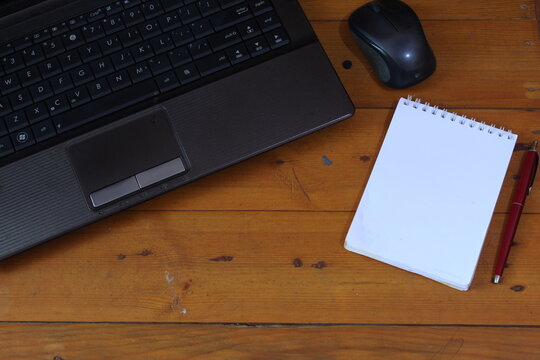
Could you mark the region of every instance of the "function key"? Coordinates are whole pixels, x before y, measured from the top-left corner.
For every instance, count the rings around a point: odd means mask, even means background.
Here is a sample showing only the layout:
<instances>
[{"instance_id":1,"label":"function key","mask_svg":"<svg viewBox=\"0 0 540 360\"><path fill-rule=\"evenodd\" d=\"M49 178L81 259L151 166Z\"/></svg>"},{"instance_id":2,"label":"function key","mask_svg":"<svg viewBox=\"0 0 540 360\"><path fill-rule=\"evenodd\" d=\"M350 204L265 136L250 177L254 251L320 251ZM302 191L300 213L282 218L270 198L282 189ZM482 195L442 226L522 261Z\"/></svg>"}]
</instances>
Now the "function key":
<instances>
[{"instance_id":1,"label":"function key","mask_svg":"<svg viewBox=\"0 0 540 360\"><path fill-rule=\"evenodd\" d=\"M140 4L141 0L122 0L122 3L125 9L128 9L133 7L139 4Z\"/></svg>"},{"instance_id":2,"label":"function key","mask_svg":"<svg viewBox=\"0 0 540 360\"><path fill-rule=\"evenodd\" d=\"M67 22L70 29L74 29L80 27L85 24L87 23L86 17L82 15L71 19Z\"/></svg>"},{"instance_id":3,"label":"function key","mask_svg":"<svg viewBox=\"0 0 540 360\"><path fill-rule=\"evenodd\" d=\"M3 56L13 53L14 49L12 44L2 44L4 45L0 45L0 57Z\"/></svg>"},{"instance_id":4,"label":"function key","mask_svg":"<svg viewBox=\"0 0 540 360\"><path fill-rule=\"evenodd\" d=\"M49 29L45 29L41 31L32 35L31 37L34 43L38 43L48 39L52 36L51 35Z\"/></svg>"},{"instance_id":5,"label":"function key","mask_svg":"<svg viewBox=\"0 0 540 360\"><path fill-rule=\"evenodd\" d=\"M51 36L56 36L64 33L68 31L69 29L69 28L66 22L59 24L52 27L51 28L50 30Z\"/></svg>"},{"instance_id":6,"label":"function key","mask_svg":"<svg viewBox=\"0 0 540 360\"><path fill-rule=\"evenodd\" d=\"M12 43L15 50L21 50L30 46L33 44L32 39L30 36L26 36L28 37L18 39L14 41Z\"/></svg>"},{"instance_id":7,"label":"function key","mask_svg":"<svg viewBox=\"0 0 540 360\"><path fill-rule=\"evenodd\" d=\"M121 1L115 1L115 2L105 7L106 14L109 15L115 14L122 11L123 9L123 7Z\"/></svg>"},{"instance_id":8,"label":"function key","mask_svg":"<svg viewBox=\"0 0 540 360\"><path fill-rule=\"evenodd\" d=\"M184 2L181 0L163 0L161 1L165 11L169 11L174 10L184 5Z\"/></svg>"},{"instance_id":9,"label":"function key","mask_svg":"<svg viewBox=\"0 0 540 360\"><path fill-rule=\"evenodd\" d=\"M99 8L89 13L86 18L87 22L91 22L99 20L105 17L105 11L103 8Z\"/></svg>"},{"instance_id":10,"label":"function key","mask_svg":"<svg viewBox=\"0 0 540 360\"><path fill-rule=\"evenodd\" d=\"M272 10L272 6L269 0L251 0L250 2L250 6L253 12L256 16Z\"/></svg>"},{"instance_id":11,"label":"function key","mask_svg":"<svg viewBox=\"0 0 540 360\"><path fill-rule=\"evenodd\" d=\"M272 30L281 26L280 22L275 12L271 12L257 17L257 20L262 29L263 32L266 32Z\"/></svg>"}]
</instances>

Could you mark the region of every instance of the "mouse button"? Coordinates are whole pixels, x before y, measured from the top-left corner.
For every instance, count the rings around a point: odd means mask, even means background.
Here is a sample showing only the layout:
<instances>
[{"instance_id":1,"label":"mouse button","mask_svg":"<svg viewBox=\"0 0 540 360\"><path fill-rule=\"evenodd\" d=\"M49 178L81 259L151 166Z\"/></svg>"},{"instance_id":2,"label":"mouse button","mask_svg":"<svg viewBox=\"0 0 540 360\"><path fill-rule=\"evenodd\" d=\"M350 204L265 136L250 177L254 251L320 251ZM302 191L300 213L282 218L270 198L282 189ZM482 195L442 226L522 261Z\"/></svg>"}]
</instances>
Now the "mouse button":
<instances>
[{"instance_id":1,"label":"mouse button","mask_svg":"<svg viewBox=\"0 0 540 360\"><path fill-rule=\"evenodd\" d=\"M371 2L373 3L369 3L369 5L370 9L374 11L375 13L379 13L381 10L380 6L375 2Z\"/></svg>"}]
</instances>

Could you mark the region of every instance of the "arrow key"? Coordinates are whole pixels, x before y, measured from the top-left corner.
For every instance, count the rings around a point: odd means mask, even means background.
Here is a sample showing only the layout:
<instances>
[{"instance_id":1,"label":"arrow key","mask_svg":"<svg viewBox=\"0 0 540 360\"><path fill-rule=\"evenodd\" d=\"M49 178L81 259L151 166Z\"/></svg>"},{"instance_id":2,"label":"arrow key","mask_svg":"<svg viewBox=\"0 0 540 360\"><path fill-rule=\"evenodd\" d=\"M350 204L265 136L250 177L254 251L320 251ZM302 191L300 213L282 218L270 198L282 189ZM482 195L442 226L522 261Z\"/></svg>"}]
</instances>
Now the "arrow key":
<instances>
[{"instance_id":1,"label":"arrow key","mask_svg":"<svg viewBox=\"0 0 540 360\"><path fill-rule=\"evenodd\" d=\"M248 60L250 57L249 53L246 48L243 44L239 44L234 46L227 49L227 54L232 64L235 64Z\"/></svg>"}]
</instances>

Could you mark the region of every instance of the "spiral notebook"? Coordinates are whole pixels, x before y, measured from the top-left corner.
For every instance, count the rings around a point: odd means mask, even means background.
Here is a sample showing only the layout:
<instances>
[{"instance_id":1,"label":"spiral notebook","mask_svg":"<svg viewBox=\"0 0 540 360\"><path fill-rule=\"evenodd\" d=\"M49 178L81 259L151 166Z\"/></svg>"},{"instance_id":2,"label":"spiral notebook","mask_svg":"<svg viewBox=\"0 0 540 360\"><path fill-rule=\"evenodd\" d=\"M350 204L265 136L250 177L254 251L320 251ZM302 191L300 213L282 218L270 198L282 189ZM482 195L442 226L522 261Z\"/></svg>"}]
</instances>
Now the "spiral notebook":
<instances>
[{"instance_id":1,"label":"spiral notebook","mask_svg":"<svg viewBox=\"0 0 540 360\"><path fill-rule=\"evenodd\" d=\"M345 240L346 249L424 276L462 290L467 290L473 278L482 247L516 141L518 136L505 130L442 110L427 103L401 98L396 109L376 162Z\"/></svg>"}]
</instances>

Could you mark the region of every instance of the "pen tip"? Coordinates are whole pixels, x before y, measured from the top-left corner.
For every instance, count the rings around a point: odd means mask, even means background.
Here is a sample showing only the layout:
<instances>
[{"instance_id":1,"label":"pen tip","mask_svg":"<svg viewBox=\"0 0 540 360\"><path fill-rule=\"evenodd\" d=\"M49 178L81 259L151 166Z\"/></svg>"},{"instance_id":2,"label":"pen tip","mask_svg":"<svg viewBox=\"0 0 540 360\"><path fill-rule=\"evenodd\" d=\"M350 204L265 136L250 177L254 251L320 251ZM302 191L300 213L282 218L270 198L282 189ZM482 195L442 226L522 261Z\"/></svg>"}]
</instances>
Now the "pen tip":
<instances>
[{"instance_id":1,"label":"pen tip","mask_svg":"<svg viewBox=\"0 0 540 360\"><path fill-rule=\"evenodd\" d=\"M500 275L495 275L493 278L493 283L498 284L499 284L501 277Z\"/></svg>"}]
</instances>

